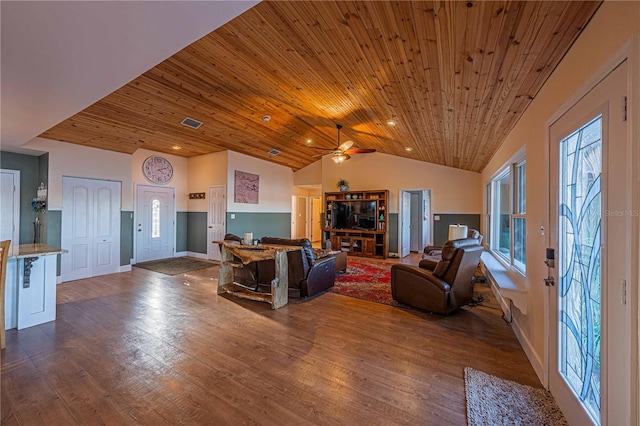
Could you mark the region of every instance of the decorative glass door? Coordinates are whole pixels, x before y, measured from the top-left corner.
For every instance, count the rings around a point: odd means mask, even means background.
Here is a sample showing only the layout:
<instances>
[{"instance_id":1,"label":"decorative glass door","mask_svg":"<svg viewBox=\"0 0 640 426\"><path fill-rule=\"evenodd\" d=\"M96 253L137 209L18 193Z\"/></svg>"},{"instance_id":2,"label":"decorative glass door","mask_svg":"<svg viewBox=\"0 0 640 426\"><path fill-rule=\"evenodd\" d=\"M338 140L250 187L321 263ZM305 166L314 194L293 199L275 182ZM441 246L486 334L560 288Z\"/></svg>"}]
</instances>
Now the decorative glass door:
<instances>
[{"instance_id":1,"label":"decorative glass door","mask_svg":"<svg viewBox=\"0 0 640 426\"><path fill-rule=\"evenodd\" d=\"M559 334L558 357L560 373L592 418L600 420L601 372L600 344L601 340L601 263L602 177L602 116L600 115L560 142L559 199L560 210L558 263L559 267L559 307Z\"/></svg>"},{"instance_id":2,"label":"decorative glass door","mask_svg":"<svg viewBox=\"0 0 640 426\"><path fill-rule=\"evenodd\" d=\"M550 186L549 247L556 250L556 264L547 269L552 280L547 280L549 287L548 357L547 366L549 388L570 424L631 424L631 402L634 397L631 376L631 345L632 338L630 305L625 299L626 283L630 282L632 250L630 237L632 216L628 170L630 166L627 139L627 122L621 107L626 95L627 67L624 61L549 127Z\"/></svg>"}]
</instances>

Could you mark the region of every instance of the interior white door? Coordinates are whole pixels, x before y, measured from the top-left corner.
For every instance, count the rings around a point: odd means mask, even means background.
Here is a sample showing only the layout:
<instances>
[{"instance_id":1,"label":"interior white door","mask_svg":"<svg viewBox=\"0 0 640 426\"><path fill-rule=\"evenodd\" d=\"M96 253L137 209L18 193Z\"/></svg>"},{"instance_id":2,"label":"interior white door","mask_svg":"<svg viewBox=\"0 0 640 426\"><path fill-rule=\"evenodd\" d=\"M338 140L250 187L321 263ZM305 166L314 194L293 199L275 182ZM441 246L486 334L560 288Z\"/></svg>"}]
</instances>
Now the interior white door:
<instances>
[{"instance_id":1,"label":"interior white door","mask_svg":"<svg viewBox=\"0 0 640 426\"><path fill-rule=\"evenodd\" d=\"M221 259L220 246L213 241L222 241L226 232L225 224L226 210L226 192L224 185L214 186L209 188L208 235L208 259L220 261Z\"/></svg>"},{"instance_id":2,"label":"interior white door","mask_svg":"<svg viewBox=\"0 0 640 426\"><path fill-rule=\"evenodd\" d=\"M20 171L16 170L8 170L2 169L0 173L0 241L8 240L12 240L12 246L19 244L19 226L20 228L19 217Z\"/></svg>"},{"instance_id":3,"label":"interior white door","mask_svg":"<svg viewBox=\"0 0 640 426\"><path fill-rule=\"evenodd\" d=\"M136 263L173 257L175 249L175 188L144 185L136 185L136 196Z\"/></svg>"},{"instance_id":4,"label":"interior white door","mask_svg":"<svg viewBox=\"0 0 640 426\"><path fill-rule=\"evenodd\" d=\"M67 177L63 177L63 200L61 245L70 252L61 257L61 277L63 281L68 281L119 272L120 260L120 226L121 182Z\"/></svg>"},{"instance_id":5,"label":"interior white door","mask_svg":"<svg viewBox=\"0 0 640 426\"><path fill-rule=\"evenodd\" d=\"M628 181L628 158L632 157L627 147L627 125L621 107L626 95L627 67L626 62L613 71L550 127L550 246L556 250L556 268L548 268L556 284L549 288L549 386L570 424L630 424L632 403L631 350L631 318L629 305L625 299L626 283L630 282L631 230L630 189Z\"/></svg>"},{"instance_id":6,"label":"interior white door","mask_svg":"<svg viewBox=\"0 0 640 426\"><path fill-rule=\"evenodd\" d=\"M401 236L400 240L401 250L400 257L404 257L410 255L410 212L411 198L410 192L402 191L401 210L401 232Z\"/></svg>"},{"instance_id":7,"label":"interior white door","mask_svg":"<svg viewBox=\"0 0 640 426\"><path fill-rule=\"evenodd\" d=\"M431 195L430 190L423 190L423 216L422 220L423 234L422 246L425 247L431 243L431 228L430 195Z\"/></svg>"}]
</instances>

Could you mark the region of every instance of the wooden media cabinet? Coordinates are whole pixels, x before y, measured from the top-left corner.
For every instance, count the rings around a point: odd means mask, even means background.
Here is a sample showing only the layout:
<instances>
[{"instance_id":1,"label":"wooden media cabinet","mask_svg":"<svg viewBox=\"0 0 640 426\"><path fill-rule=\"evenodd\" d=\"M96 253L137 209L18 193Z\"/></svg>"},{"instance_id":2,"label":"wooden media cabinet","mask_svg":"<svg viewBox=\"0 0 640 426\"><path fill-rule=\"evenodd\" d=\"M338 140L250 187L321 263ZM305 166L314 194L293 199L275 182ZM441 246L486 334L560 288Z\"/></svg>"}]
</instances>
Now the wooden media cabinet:
<instances>
[{"instance_id":1,"label":"wooden media cabinet","mask_svg":"<svg viewBox=\"0 0 640 426\"><path fill-rule=\"evenodd\" d=\"M351 255L376 258L386 258L388 254L388 220L387 216L388 202L388 190L370 190L364 191L329 192L324 194L324 204L323 243L331 240L331 247L335 250L342 250Z\"/></svg>"}]
</instances>

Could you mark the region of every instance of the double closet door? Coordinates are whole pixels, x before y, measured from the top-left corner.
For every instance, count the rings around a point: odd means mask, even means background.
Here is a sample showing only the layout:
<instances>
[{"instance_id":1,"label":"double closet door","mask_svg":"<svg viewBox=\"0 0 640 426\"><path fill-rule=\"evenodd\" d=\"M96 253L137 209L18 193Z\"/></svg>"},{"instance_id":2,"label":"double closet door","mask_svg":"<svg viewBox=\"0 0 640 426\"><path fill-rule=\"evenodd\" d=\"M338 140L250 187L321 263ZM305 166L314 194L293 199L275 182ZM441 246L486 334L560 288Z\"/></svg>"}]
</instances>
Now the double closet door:
<instances>
[{"instance_id":1,"label":"double closet door","mask_svg":"<svg viewBox=\"0 0 640 426\"><path fill-rule=\"evenodd\" d=\"M119 272L120 260L120 227L121 182L67 177L63 178L62 247L70 252L61 257L61 271L62 281L68 281Z\"/></svg>"}]
</instances>

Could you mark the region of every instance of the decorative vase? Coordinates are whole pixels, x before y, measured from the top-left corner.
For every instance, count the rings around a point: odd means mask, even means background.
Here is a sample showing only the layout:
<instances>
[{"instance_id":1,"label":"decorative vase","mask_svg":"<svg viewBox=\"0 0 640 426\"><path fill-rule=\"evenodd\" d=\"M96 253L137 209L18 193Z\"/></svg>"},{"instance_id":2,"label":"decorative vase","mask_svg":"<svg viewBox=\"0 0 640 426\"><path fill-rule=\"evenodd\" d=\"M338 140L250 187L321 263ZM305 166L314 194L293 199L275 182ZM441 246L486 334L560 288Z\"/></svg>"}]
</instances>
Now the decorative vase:
<instances>
[{"instance_id":1,"label":"decorative vase","mask_svg":"<svg viewBox=\"0 0 640 426\"><path fill-rule=\"evenodd\" d=\"M341 192L345 192L348 191L349 187L346 185L341 185L340 184L339 189Z\"/></svg>"}]
</instances>

